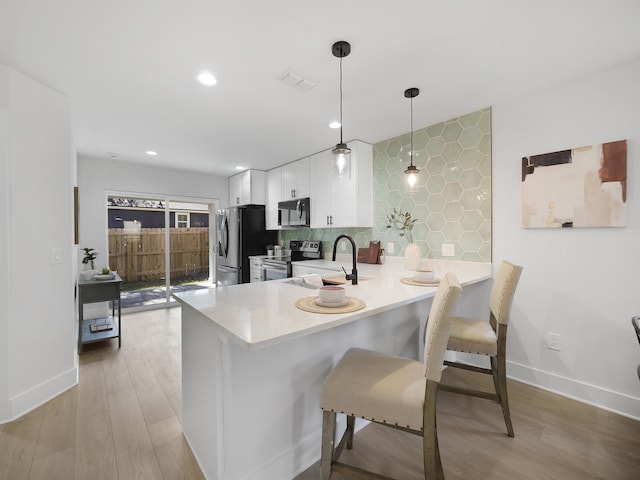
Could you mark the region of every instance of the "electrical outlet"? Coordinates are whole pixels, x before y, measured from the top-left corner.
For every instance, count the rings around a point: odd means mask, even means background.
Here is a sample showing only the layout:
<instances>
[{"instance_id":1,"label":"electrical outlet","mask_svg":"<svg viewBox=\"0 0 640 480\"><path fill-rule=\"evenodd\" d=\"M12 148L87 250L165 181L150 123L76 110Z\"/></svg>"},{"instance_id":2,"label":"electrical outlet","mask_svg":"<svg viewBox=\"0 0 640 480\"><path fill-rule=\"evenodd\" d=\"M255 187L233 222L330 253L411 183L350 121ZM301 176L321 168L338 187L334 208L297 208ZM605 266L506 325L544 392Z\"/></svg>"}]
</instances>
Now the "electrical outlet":
<instances>
[{"instance_id":1,"label":"electrical outlet","mask_svg":"<svg viewBox=\"0 0 640 480\"><path fill-rule=\"evenodd\" d=\"M455 256L455 244L444 243L443 245L442 243L442 256L445 257L450 257Z\"/></svg>"},{"instance_id":2,"label":"electrical outlet","mask_svg":"<svg viewBox=\"0 0 640 480\"><path fill-rule=\"evenodd\" d=\"M345 250L346 252L346 240L342 239L340 243L340 250L344 252Z\"/></svg>"},{"instance_id":3,"label":"electrical outlet","mask_svg":"<svg viewBox=\"0 0 640 480\"><path fill-rule=\"evenodd\" d=\"M547 332L547 347L552 350L561 351L561 337L559 334Z\"/></svg>"},{"instance_id":4,"label":"electrical outlet","mask_svg":"<svg viewBox=\"0 0 640 480\"><path fill-rule=\"evenodd\" d=\"M387 253L392 254L394 253L394 242L388 242L387 245Z\"/></svg>"}]
</instances>

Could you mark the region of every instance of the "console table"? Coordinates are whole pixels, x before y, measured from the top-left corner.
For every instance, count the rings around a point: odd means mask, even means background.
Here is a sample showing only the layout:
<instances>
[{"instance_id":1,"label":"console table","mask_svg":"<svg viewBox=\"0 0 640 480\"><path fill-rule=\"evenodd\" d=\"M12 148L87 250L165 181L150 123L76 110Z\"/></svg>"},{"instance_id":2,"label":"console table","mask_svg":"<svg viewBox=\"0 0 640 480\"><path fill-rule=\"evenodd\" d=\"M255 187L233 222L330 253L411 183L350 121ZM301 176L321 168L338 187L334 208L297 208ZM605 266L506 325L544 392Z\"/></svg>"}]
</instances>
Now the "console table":
<instances>
[{"instance_id":1,"label":"console table","mask_svg":"<svg viewBox=\"0 0 640 480\"><path fill-rule=\"evenodd\" d=\"M112 338L118 338L118 346L121 347L121 311L120 292L122 280L116 273L114 279L104 280L80 280L78 283L78 291L79 305L78 303L79 317L78 352L82 354L83 344L106 340ZM86 304L111 301L111 315L97 319L84 319L84 305ZM110 323L111 328L107 330L95 331L91 331L91 325L99 323ZM117 302L117 323L116 321L115 312Z\"/></svg>"}]
</instances>

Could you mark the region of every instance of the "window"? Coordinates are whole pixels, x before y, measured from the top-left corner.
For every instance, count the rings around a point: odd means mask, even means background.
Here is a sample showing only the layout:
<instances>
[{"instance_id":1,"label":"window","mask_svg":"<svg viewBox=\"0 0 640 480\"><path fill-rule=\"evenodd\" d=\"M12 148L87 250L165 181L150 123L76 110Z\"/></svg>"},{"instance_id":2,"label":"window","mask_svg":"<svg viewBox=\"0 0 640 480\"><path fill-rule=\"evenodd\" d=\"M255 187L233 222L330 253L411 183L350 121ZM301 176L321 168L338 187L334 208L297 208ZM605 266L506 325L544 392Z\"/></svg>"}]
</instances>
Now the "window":
<instances>
[{"instance_id":1,"label":"window","mask_svg":"<svg viewBox=\"0 0 640 480\"><path fill-rule=\"evenodd\" d=\"M190 226L190 217L189 213L176 213L176 227L179 228L189 228Z\"/></svg>"}]
</instances>

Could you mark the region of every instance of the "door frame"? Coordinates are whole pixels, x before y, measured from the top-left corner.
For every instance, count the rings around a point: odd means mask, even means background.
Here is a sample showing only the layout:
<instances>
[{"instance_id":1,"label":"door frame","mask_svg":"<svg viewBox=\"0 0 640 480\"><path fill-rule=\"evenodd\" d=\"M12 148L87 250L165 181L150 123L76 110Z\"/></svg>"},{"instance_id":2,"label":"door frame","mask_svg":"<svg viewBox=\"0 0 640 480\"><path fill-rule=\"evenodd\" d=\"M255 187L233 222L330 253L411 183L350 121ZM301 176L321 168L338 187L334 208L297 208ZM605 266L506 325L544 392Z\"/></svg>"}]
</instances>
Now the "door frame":
<instances>
[{"instance_id":1,"label":"door frame","mask_svg":"<svg viewBox=\"0 0 640 480\"><path fill-rule=\"evenodd\" d=\"M217 237L217 228L215 215L220 206L220 199L212 197L211 198L180 195L151 193L147 192L138 192L115 190L105 190L105 221L108 221L108 210L107 201L108 197L118 197L157 200L165 203L165 289L166 295L165 302L161 304L143 305L126 308L125 311L130 313L140 311L176 306L178 302L172 301L171 297L170 256L170 213L169 202L196 203L208 205L209 223L209 276L208 281L212 287L216 285L215 271L216 273L216 254L214 250L215 241ZM108 247L108 224L105 230L106 239L105 243Z\"/></svg>"}]
</instances>

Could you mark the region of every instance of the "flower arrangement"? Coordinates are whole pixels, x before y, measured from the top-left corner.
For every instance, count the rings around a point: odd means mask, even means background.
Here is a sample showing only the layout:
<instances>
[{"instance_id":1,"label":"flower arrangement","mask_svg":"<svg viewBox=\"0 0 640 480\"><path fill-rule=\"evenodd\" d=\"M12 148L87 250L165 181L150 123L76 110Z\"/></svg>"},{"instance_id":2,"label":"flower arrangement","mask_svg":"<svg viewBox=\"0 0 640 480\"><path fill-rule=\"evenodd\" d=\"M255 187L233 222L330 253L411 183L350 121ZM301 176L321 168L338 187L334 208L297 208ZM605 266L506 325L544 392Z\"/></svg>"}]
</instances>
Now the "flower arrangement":
<instances>
[{"instance_id":1,"label":"flower arrangement","mask_svg":"<svg viewBox=\"0 0 640 480\"><path fill-rule=\"evenodd\" d=\"M97 253L93 248L88 248L86 247L81 249L84 251L84 256L82 262L84 264L90 264L91 266L91 270L95 270L95 261L98 255L98 251Z\"/></svg>"},{"instance_id":2,"label":"flower arrangement","mask_svg":"<svg viewBox=\"0 0 640 480\"><path fill-rule=\"evenodd\" d=\"M390 215L386 215L388 223L386 229L394 228L400 231L399 236L402 237L406 235L409 243L413 243L412 232L414 225L417 221L417 219L413 218L410 212L404 212L395 208L394 208Z\"/></svg>"}]
</instances>

